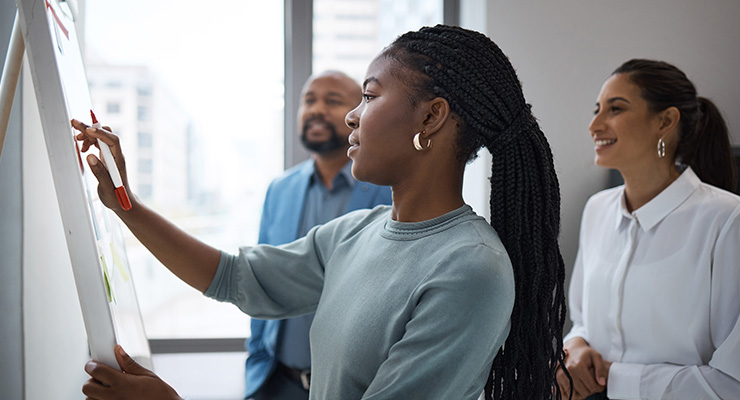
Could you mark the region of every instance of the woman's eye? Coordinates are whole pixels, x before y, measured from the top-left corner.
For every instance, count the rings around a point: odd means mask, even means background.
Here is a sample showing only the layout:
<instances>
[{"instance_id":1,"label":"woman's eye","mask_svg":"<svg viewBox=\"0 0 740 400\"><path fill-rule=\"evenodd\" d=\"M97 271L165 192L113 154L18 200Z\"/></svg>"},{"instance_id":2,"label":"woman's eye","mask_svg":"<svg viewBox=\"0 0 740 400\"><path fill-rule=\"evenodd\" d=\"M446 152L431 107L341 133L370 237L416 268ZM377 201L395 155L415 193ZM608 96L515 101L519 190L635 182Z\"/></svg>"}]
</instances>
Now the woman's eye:
<instances>
[{"instance_id":1,"label":"woman's eye","mask_svg":"<svg viewBox=\"0 0 740 400\"><path fill-rule=\"evenodd\" d=\"M362 96L365 101L367 102L373 99L376 96L374 96L367 94L363 94Z\"/></svg>"},{"instance_id":2,"label":"woman's eye","mask_svg":"<svg viewBox=\"0 0 740 400\"><path fill-rule=\"evenodd\" d=\"M610 108L610 111L613 113L617 113L623 109L620 107L619 107L614 106Z\"/></svg>"}]
</instances>

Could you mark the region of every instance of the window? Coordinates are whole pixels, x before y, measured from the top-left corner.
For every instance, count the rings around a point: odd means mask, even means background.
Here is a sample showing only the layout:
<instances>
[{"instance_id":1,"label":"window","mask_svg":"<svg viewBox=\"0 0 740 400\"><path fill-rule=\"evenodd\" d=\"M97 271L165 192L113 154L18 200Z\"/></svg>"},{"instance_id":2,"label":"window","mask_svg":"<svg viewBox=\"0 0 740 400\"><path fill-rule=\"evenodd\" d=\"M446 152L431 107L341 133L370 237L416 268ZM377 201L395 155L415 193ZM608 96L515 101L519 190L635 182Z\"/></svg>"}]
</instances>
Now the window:
<instances>
[{"instance_id":1,"label":"window","mask_svg":"<svg viewBox=\"0 0 740 400\"><path fill-rule=\"evenodd\" d=\"M153 171L153 160L144 158L145 159L139 159L138 162L138 173L144 175L151 175Z\"/></svg>"},{"instance_id":2,"label":"window","mask_svg":"<svg viewBox=\"0 0 740 400\"><path fill-rule=\"evenodd\" d=\"M137 105L137 120L140 121L147 121L149 118L149 108L146 106L139 105L138 107Z\"/></svg>"},{"instance_id":3,"label":"window","mask_svg":"<svg viewBox=\"0 0 740 400\"><path fill-rule=\"evenodd\" d=\"M283 1L222 0L213 4L193 1L165 2L133 0L125 2L86 2L86 55L95 55L86 66L90 81L109 82L113 76L118 84L114 91L105 85L91 87L92 103L109 112L98 116L101 122L137 134L121 135L121 145L127 160L131 185L147 204L199 239L217 248L236 254L238 246L256 244L264 195L269 182L283 171L283 47ZM211 300L180 281L165 268L132 236L127 236L127 251L147 335L153 339L181 339L236 338L249 336L249 318L233 306ZM113 103L119 104L114 110L102 106Z\"/></svg>"},{"instance_id":4,"label":"window","mask_svg":"<svg viewBox=\"0 0 740 400\"><path fill-rule=\"evenodd\" d=\"M108 114L116 114L120 113L120 103L114 102L112 103L108 103L106 106L106 110Z\"/></svg>"},{"instance_id":5,"label":"window","mask_svg":"<svg viewBox=\"0 0 740 400\"><path fill-rule=\"evenodd\" d=\"M142 199L146 199L147 200L151 198L152 190L152 186L147 184L142 184L138 186L138 191L137 195L141 197Z\"/></svg>"},{"instance_id":6,"label":"window","mask_svg":"<svg viewBox=\"0 0 740 400\"><path fill-rule=\"evenodd\" d=\"M349 2L345 0L313 0L314 7L313 62L313 71L318 72L331 69L343 71L360 83L363 79L368 65L379 52L399 35L411 30L416 30L423 26L434 25L443 22L443 1L405 0L370 0L359 2Z\"/></svg>"},{"instance_id":7,"label":"window","mask_svg":"<svg viewBox=\"0 0 740 400\"><path fill-rule=\"evenodd\" d=\"M146 132L140 132L137 134L138 140L138 148L143 149L148 149L152 147L152 136L150 133Z\"/></svg>"},{"instance_id":8,"label":"window","mask_svg":"<svg viewBox=\"0 0 740 400\"><path fill-rule=\"evenodd\" d=\"M137 92L138 96L144 97L152 95L151 94L151 87L147 86L140 86L138 87L137 88Z\"/></svg>"}]
</instances>

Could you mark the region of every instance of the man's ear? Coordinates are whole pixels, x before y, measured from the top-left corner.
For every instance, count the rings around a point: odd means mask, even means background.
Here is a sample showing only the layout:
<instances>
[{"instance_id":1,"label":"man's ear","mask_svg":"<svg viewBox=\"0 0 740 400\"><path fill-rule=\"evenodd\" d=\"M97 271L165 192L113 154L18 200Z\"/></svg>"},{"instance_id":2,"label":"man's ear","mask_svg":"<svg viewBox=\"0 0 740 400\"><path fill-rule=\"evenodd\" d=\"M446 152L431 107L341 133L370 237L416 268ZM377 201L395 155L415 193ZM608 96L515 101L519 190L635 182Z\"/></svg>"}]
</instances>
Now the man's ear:
<instances>
[{"instance_id":1,"label":"man's ear","mask_svg":"<svg viewBox=\"0 0 740 400\"><path fill-rule=\"evenodd\" d=\"M423 124L425 133L424 137L430 137L440 130L450 118L451 114L450 106L446 99L441 97L437 97L426 102L423 106L423 110L425 114Z\"/></svg>"}]
</instances>

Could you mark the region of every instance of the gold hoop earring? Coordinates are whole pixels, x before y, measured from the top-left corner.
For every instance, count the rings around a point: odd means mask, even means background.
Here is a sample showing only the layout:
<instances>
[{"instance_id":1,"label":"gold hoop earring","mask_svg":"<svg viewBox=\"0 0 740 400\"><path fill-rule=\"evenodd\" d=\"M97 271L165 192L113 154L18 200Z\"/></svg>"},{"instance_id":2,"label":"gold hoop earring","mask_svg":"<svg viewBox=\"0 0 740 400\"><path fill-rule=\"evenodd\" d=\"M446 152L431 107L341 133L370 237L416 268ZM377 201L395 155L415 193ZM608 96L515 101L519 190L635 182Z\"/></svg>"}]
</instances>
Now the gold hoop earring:
<instances>
[{"instance_id":1,"label":"gold hoop earring","mask_svg":"<svg viewBox=\"0 0 740 400\"><path fill-rule=\"evenodd\" d=\"M662 137L658 139L657 149L658 157L662 159L663 158L665 157L665 151L666 153L665 146L665 142Z\"/></svg>"},{"instance_id":2,"label":"gold hoop earring","mask_svg":"<svg viewBox=\"0 0 740 400\"><path fill-rule=\"evenodd\" d=\"M413 139L413 143L415 148L417 151L421 151L425 150L423 146L421 145L420 140L420 135L426 132L423 130L420 132L416 133L416 134ZM428 139L427 145L426 149L430 149L432 145L431 139Z\"/></svg>"}]
</instances>

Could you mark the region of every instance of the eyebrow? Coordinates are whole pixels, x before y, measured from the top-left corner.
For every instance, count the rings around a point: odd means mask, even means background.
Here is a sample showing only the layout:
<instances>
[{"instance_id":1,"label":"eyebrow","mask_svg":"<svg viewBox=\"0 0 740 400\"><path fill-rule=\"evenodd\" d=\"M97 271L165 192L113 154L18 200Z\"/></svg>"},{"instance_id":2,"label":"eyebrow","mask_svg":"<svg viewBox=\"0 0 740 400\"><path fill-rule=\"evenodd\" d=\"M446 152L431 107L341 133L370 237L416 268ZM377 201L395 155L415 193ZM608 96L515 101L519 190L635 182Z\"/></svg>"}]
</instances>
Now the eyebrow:
<instances>
[{"instance_id":1,"label":"eyebrow","mask_svg":"<svg viewBox=\"0 0 740 400\"><path fill-rule=\"evenodd\" d=\"M325 94L326 97L344 97L344 94L340 92L334 91L332 91ZM303 97L313 96L317 96L319 95L312 91L305 92Z\"/></svg>"},{"instance_id":2,"label":"eyebrow","mask_svg":"<svg viewBox=\"0 0 740 400\"><path fill-rule=\"evenodd\" d=\"M621 101L631 104L628 100L622 97L614 97L609 99L605 102L608 104L613 103L617 101ZM596 105L598 106L600 103L597 102Z\"/></svg>"},{"instance_id":3,"label":"eyebrow","mask_svg":"<svg viewBox=\"0 0 740 400\"><path fill-rule=\"evenodd\" d=\"M370 82L374 82L380 86L382 86L382 85L378 79L374 77L368 77L363 83L363 89L365 89Z\"/></svg>"}]
</instances>

